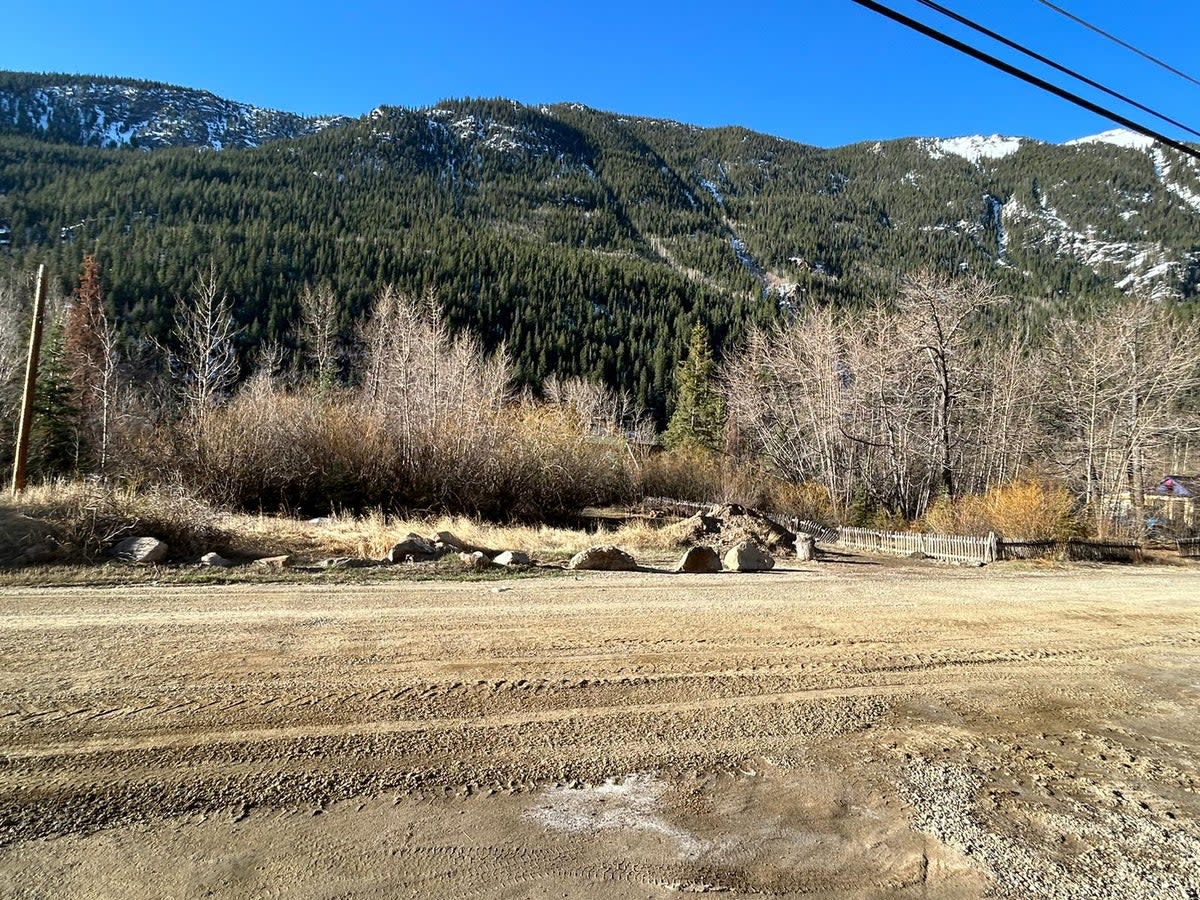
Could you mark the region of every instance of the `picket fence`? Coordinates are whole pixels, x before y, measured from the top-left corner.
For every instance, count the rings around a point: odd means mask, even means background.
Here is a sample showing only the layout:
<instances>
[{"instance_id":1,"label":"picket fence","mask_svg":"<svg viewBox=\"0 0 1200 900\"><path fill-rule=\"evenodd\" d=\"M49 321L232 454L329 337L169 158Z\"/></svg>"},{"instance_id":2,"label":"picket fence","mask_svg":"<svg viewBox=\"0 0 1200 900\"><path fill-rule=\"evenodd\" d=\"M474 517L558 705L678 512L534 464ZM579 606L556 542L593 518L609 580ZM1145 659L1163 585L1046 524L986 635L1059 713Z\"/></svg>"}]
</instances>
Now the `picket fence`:
<instances>
[{"instance_id":1,"label":"picket fence","mask_svg":"<svg viewBox=\"0 0 1200 900\"><path fill-rule=\"evenodd\" d=\"M1060 540L1001 540L993 532L986 537L906 532L878 532L860 528L842 527L835 543L849 550L906 555L918 553L928 557L949 561L986 564L1001 560L1053 558L1075 561L1117 561L1136 562L1142 558L1143 547L1136 541L1094 541L1078 539ZM1200 541L1193 541L1185 551L1184 542L1180 542L1180 554L1200 557Z\"/></svg>"},{"instance_id":2,"label":"picket fence","mask_svg":"<svg viewBox=\"0 0 1200 900\"><path fill-rule=\"evenodd\" d=\"M1143 546L1135 540L1089 540L1074 538L1065 540L1012 538L1001 540L999 558L1005 560L1024 560L1049 558L1073 561L1122 562L1136 562L1143 558Z\"/></svg>"},{"instance_id":3,"label":"picket fence","mask_svg":"<svg viewBox=\"0 0 1200 900\"><path fill-rule=\"evenodd\" d=\"M994 534L984 537L913 532L881 532L851 527L842 527L839 533L837 543L846 549L903 555L918 554L933 558L949 561L985 564L993 562L999 558L999 542Z\"/></svg>"},{"instance_id":4,"label":"picket fence","mask_svg":"<svg viewBox=\"0 0 1200 900\"><path fill-rule=\"evenodd\" d=\"M1177 542L1177 548L1180 556L1187 558L1200 558L1200 537L1194 538L1182 539Z\"/></svg>"}]
</instances>

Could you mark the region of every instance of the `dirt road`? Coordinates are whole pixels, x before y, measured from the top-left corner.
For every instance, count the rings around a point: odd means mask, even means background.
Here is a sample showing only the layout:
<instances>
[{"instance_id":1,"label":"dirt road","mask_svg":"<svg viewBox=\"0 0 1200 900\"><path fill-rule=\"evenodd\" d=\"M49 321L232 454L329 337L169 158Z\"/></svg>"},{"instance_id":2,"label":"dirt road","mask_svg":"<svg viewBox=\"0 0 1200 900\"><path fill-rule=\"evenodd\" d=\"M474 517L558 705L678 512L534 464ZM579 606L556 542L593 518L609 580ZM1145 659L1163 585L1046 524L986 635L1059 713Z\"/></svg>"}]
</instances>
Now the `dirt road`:
<instances>
[{"instance_id":1,"label":"dirt road","mask_svg":"<svg viewBox=\"0 0 1200 900\"><path fill-rule=\"evenodd\" d=\"M0 893L4 897L666 897L692 891L804 897L1200 897L1200 572L1154 568L1029 571L814 565L791 573L681 577L639 574L497 582L376 586L5 590L0 595Z\"/></svg>"}]
</instances>

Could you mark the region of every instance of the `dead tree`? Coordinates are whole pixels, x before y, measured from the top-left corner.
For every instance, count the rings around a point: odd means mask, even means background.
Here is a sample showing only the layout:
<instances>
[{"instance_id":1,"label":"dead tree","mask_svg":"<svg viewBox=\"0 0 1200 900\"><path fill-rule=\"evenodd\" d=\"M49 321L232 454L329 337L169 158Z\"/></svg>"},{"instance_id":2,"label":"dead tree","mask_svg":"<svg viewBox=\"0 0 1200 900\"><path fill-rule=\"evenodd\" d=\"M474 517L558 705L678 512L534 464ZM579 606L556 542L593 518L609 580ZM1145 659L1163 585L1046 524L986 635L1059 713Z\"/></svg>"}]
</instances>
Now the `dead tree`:
<instances>
[{"instance_id":1,"label":"dead tree","mask_svg":"<svg viewBox=\"0 0 1200 900\"><path fill-rule=\"evenodd\" d=\"M239 365L235 343L239 331L233 320L231 302L219 287L214 265L195 279L191 294L179 302L173 335L176 348L175 360L180 370L179 384L185 413L198 430L202 432L208 414L228 396L239 375Z\"/></svg>"}]
</instances>

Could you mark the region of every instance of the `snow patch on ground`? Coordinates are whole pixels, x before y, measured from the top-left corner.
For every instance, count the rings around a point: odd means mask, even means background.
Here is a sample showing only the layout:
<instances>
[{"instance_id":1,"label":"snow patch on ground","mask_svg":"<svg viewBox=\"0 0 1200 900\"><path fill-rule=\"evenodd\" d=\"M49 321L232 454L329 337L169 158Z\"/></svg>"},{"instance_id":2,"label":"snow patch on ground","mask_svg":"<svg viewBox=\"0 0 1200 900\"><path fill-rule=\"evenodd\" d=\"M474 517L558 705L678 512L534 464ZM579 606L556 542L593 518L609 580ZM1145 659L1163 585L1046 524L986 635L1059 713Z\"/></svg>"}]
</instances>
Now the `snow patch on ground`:
<instances>
[{"instance_id":1,"label":"snow patch on ground","mask_svg":"<svg viewBox=\"0 0 1200 900\"><path fill-rule=\"evenodd\" d=\"M580 787L551 787L544 790L534 805L526 810L525 817L553 830L578 833L592 833L609 830L629 830L661 834L675 841L682 859L689 860L698 858L708 846L707 842L668 822L660 813L660 800L669 787L666 783L645 775L637 774L621 779L609 779L599 785Z\"/></svg>"}]
</instances>

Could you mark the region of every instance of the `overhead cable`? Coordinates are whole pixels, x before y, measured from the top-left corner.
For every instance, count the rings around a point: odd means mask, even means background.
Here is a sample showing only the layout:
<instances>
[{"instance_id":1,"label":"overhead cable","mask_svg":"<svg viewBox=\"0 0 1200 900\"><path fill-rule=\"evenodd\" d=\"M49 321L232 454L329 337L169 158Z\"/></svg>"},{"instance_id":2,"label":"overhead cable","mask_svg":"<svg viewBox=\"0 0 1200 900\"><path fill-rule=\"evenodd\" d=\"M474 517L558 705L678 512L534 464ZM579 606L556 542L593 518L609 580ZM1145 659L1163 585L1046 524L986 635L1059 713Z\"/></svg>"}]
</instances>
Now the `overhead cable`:
<instances>
[{"instance_id":1,"label":"overhead cable","mask_svg":"<svg viewBox=\"0 0 1200 900\"><path fill-rule=\"evenodd\" d=\"M1016 42L932 0L918 0L921 4L1019 52L1075 79L1195 136L1200 138L1200 132L1131 98Z\"/></svg>"},{"instance_id":2,"label":"overhead cable","mask_svg":"<svg viewBox=\"0 0 1200 900\"><path fill-rule=\"evenodd\" d=\"M982 51L872 0L851 0L856 4L869 9L1015 77L1138 133L1142 134L1200 161L1200 151L1060 87Z\"/></svg>"},{"instance_id":3,"label":"overhead cable","mask_svg":"<svg viewBox=\"0 0 1200 900\"><path fill-rule=\"evenodd\" d=\"M1130 44L1122 39L1075 15L1063 8L1048 0L1038 0L1036 1L1065 17L1112 41L1160 67L1190 82L1195 85L1200 86L1200 80L1176 68L1156 57Z\"/></svg>"}]
</instances>

